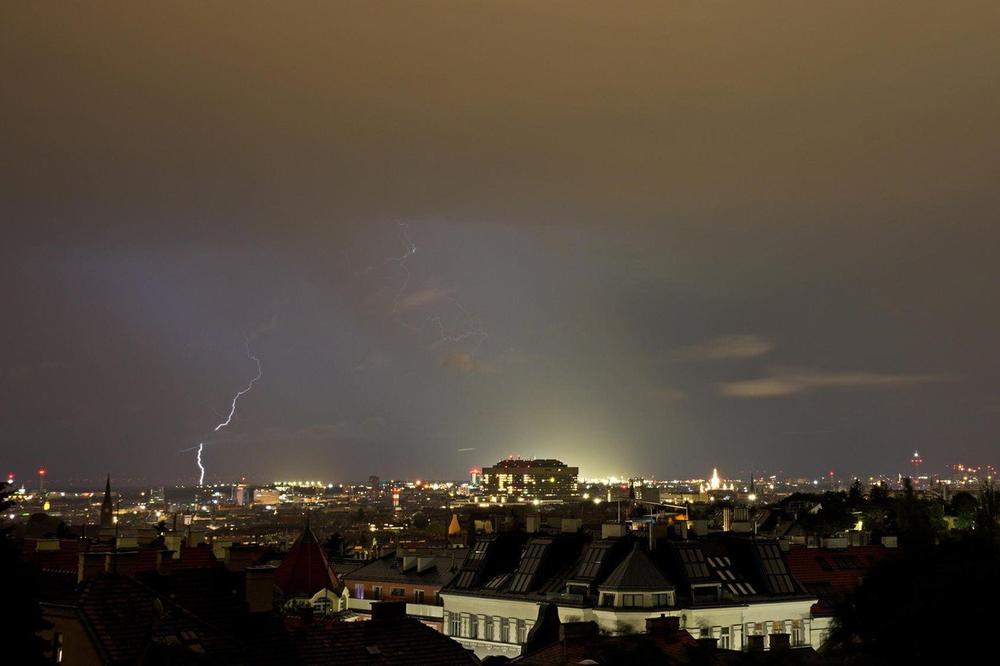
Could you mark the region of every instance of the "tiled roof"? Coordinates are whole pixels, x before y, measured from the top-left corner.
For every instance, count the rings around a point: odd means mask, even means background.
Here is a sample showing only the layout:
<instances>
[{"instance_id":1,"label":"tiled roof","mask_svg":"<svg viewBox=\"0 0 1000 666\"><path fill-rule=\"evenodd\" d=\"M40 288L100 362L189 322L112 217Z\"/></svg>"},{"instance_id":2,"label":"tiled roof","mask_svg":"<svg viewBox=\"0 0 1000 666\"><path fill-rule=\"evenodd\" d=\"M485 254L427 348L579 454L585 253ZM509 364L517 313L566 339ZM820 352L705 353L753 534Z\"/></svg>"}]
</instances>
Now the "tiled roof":
<instances>
[{"instance_id":1,"label":"tiled roof","mask_svg":"<svg viewBox=\"0 0 1000 666\"><path fill-rule=\"evenodd\" d=\"M336 664L340 666L364 665L421 666L425 665L446 666L461 666L479 663L478 659L454 640L412 618L398 618L351 622L314 623L300 626L292 631L291 636L296 645L299 661L304 666Z\"/></svg>"},{"instance_id":2,"label":"tiled roof","mask_svg":"<svg viewBox=\"0 0 1000 666\"><path fill-rule=\"evenodd\" d=\"M315 535L308 524L283 560L275 573L275 584L286 596L299 595L311 596L323 589L338 591L341 587Z\"/></svg>"},{"instance_id":3,"label":"tiled roof","mask_svg":"<svg viewBox=\"0 0 1000 666\"><path fill-rule=\"evenodd\" d=\"M60 539L58 543L58 549L37 551L39 540L34 538L25 538L20 545L20 560L34 564L43 569L76 572L78 567L79 554L87 543L79 539Z\"/></svg>"},{"instance_id":4,"label":"tiled roof","mask_svg":"<svg viewBox=\"0 0 1000 666\"><path fill-rule=\"evenodd\" d=\"M152 648L231 656L236 651L236 644L176 605L159 597L150 589L130 578L111 575L100 575L83 582L75 604L109 664L133 663Z\"/></svg>"},{"instance_id":5,"label":"tiled roof","mask_svg":"<svg viewBox=\"0 0 1000 666\"><path fill-rule=\"evenodd\" d=\"M787 554L788 566L793 576L811 593L819 597L819 602L814 608L814 613L827 616L832 610L833 603L844 595L854 590L867 570L875 563L891 555L893 551L882 546L860 546L843 549L831 549L809 548L802 546L793 546Z\"/></svg>"},{"instance_id":6,"label":"tiled roof","mask_svg":"<svg viewBox=\"0 0 1000 666\"><path fill-rule=\"evenodd\" d=\"M199 544L191 547L184 545L180 546L179 559L173 561L173 567L178 569L187 568L211 568L216 566L218 562L215 557L211 546L207 544Z\"/></svg>"},{"instance_id":7,"label":"tiled roof","mask_svg":"<svg viewBox=\"0 0 1000 666\"><path fill-rule=\"evenodd\" d=\"M442 587L454 578L458 567L461 563L460 559L455 559L453 571L451 558L446 559L441 557L436 558L434 565L423 571L417 571L415 567L404 571L399 559L395 554L371 561L341 576L344 583L367 581L397 582L435 587Z\"/></svg>"},{"instance_id":8,"label":"tiled roof","mask_svg":"<svg viewBox=\"0 0 1000 666\"><path fill-rule=\"evenodd\" d=\"M637 542L631 551L626 557L611 573L604 582L599 585L600 589L617 590L666 590L675 588L673 583L658 569L645 552L641 550Z\"/></svg>"}]
</instances>

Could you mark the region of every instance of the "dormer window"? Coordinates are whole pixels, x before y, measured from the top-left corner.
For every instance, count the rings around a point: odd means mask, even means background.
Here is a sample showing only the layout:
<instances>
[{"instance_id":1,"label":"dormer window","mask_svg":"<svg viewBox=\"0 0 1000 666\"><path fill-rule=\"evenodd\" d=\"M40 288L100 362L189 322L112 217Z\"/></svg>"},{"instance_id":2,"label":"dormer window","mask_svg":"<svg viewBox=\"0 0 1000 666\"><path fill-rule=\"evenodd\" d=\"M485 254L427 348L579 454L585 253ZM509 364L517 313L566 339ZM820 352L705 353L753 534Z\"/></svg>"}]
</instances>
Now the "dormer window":
<instances>
[{"instance_id":1,"label":"dormer window","mask_svg":"<svg viewBox=\"0 0 1000 666\"><path fill-rule=\"evenodd\" d=\"M637 607L645 607L645 595L641 593L624 593L620 595L622 601L621 606L626 608Z\"/></svg>"},{"instance_id":2,"label":"dormer window","mask_svg":"<svg viewBox=\"0 0 1000 666\"><path fill-rule=\"evenodd\" d=\"M656 592L651 595L652 599L652 606L658 608L675 605L673 592Z\"/></svg>"}]
</instances>

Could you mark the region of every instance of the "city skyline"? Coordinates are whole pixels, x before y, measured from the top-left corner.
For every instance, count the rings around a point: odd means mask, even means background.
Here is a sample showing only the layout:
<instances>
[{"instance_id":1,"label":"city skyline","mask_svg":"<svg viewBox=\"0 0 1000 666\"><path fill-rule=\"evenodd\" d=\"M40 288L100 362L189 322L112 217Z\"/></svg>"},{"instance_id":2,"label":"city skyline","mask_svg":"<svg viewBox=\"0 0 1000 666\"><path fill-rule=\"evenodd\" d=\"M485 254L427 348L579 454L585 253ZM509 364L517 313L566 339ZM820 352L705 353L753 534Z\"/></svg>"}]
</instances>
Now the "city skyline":
<instances>
[{"instance_id":1,"label":"city skyline","mask_svg":"<svg viewBox=\"0 0 1000 666\"><path fill-rule=\"evenodd\" d=\"M782 469L790 475L906 471L916 449L927 473L955 463L993 464L1000 405L999 314L989 297L1000 281L998 203L1000 90L985 63L1000 60L992 7L919 3L920 10L874 7L653 5L628 13L600 3L575 3L572 13L533 3L504 9L445 2L435 11L405 5L265 8L21 5L4 7L0 28L0 189L0 303L0 442L5 464L21 478L46 465L55 478L116 476L195 483L203 460L207 481L237 477L454 478L511 454L566 460L588 475L694 476L712 470Z\"/></svg>"}]
</instances>

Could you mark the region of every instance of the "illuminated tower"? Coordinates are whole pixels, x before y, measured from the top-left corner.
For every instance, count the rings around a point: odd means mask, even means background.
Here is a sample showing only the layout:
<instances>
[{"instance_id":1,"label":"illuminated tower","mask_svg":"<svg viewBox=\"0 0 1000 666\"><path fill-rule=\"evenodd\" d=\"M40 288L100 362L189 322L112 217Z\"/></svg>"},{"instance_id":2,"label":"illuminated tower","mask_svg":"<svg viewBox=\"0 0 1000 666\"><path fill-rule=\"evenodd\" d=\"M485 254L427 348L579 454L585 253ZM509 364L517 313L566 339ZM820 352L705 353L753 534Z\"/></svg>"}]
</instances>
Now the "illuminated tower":
<instances>
[{"instance_id":1,"label":"illuminated tower","mask_svg":"<svg viewBox=\"0 0 1000 666\"><path fill-rule=\"evenodd\" d=\"M915 482L920 476L920 468L923 462L918 451L914 451L913 456L911 460L911 464L913 468L913 478Z\"/></svg>"},{"instance_id":2,"label":"illuminated tower","mask_svg":"<svg viewBox=\"0 0 1000 666\"><path fill-rule=\"evenodd\" d=\"M44 482L46 471L44 468L40 468L37 473L39 478L39 494L44 496L45 491Z\"/></svg>"}]
</instances>

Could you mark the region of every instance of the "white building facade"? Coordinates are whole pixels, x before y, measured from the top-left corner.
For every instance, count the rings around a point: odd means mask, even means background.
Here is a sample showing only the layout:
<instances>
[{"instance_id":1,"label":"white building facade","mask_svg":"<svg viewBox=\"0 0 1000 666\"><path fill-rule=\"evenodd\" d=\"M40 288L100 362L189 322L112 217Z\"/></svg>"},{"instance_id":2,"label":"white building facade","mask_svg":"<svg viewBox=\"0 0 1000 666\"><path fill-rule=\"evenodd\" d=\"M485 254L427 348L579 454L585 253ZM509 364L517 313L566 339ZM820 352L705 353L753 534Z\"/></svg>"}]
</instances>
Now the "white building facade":
<instances>
[{"instance_id":1,"label":"white building facade","mask_svg":"<svg viewBox=\"0 0 1000 666\"><path fill-rule=\"evenodd\" d=\"M821 647L829 631L829 617L812 618L810 611L815 599L802 599L691 607L678 607L646 610L640 609L578 607L567 605L557 605L560 622L594 621L600 630L615 634L644 633L646 619L663 615L680 617L680 626L696 638L706 637L715 638L720 649L747 650L750 635L762 635L764 649L770 649L770 634L788 634L791 646ZM495 654L512 658L521 654L529 632L538 620L541 602L506 598L491 598L445 591L442 595L444 632L482 659Z\"/></svg>"}]
</instances>

